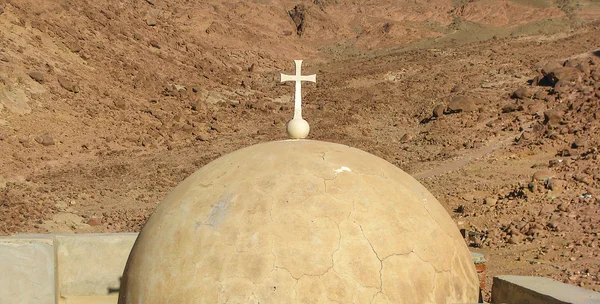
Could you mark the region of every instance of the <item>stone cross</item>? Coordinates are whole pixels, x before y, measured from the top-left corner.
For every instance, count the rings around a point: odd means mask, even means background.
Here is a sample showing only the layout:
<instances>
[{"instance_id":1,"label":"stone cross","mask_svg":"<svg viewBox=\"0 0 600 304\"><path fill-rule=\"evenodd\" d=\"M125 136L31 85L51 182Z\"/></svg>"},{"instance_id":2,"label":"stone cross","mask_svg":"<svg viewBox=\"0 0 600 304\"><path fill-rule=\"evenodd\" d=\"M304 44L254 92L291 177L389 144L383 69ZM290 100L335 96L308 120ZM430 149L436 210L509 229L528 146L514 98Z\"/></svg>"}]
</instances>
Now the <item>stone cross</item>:
<instances>
[{"instance_id":1,"label":"stone cross","mask_svg":"<svg viewBox=\"0 0 600 304\"><path fill-rule=\"evenodd\" d=\"M308 123L302 118L301 101L301 82L304 81L316 82L316 75L301 75L301 70L302 60L294 60L296 73L295 75L288 75L281 73L281 82L291 81L295 81L295 86L294 115L292 120L288 123L287 130L290 137L297 139L306 138L309 132L309 127Z\"/></svg>"}]
</instances>

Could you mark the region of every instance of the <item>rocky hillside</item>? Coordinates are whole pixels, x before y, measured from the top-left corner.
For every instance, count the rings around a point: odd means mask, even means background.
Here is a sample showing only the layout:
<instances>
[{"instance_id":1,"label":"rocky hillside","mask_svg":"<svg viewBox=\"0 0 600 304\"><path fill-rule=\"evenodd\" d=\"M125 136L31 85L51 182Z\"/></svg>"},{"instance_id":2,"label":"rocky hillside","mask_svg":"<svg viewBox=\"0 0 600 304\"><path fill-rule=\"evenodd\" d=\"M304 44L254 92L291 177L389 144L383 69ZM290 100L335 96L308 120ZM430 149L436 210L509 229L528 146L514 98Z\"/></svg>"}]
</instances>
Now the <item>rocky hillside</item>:
<instances>
[{"instance_id":1,"label":"rocky hillside","mask_svg":"<svg viewBox=\"0 0 600 304\"><path fill-rule=\"evenodd\" d=\"M600 46L600 2L593 0L568 1L486 0L464 1L334 1L177 1L155 0L98 1L0 0L0 233L95 232L138 231L154 208L176 184L217 156L251 144L285 138L285 123L292 117L293 86L279 83L279 72L293 73L293 59L305 58L303 73L317 73L317 83L304 85L304 114L311 124L311 138L348 144L378 155L412 174L427 186L468 233L468 243L489 255L489 273L539 274L598 290L598 265L599 143L598 130Z\"/></svg>"}]
</instances>

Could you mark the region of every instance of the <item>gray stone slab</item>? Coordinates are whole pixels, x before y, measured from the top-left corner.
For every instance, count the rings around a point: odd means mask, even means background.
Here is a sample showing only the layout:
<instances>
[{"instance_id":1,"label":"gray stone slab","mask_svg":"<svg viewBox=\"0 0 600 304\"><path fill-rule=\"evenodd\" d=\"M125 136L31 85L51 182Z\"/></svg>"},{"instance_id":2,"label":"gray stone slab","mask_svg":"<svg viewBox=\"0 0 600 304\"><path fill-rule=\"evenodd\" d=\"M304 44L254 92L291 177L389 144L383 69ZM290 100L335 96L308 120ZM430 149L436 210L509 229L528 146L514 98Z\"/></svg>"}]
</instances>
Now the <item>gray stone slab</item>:
<instances>
[{"instance_id":1,"label":"gray stone slab","mask_svg":"<svg viewBox=\"0 0 600 304\"><path fill-rule=\"evenodd\" d=\"M504 275L494 277L493 281L492 296L492 303L523 304L565 304L569 303L576 304L600 304L600 293L588 290L556 281L548 278L525 276Z\"/></svg>"},{"instance_id":2,"label":"gray stone slab","mask_svg":"<svg viewBox=\"0 0 600 304\"><path fill-rule=\"evenodd\" d=\"M0 238L0 303L23 304L54 304L56 300L55 287L55 278L54 255L53 237L49 236L45 237L39 236L36 238L22 238L4 237Z\"/></svg>"},{"instance_id":3,"label":"gray stone slab","mask_svg":"<svg viewBox=\"0 0 600 304\"><path fill-rule=\"evenodd\" d=\"M86 296L104 296L113 295L120 285L120 278L123 272L130 251L138 235L131 232L131 234L95 234L73 235L57 235L55 244L56 248L57 274L59 297L59 303L65 303L69 297Z\"/></svg>"},{"instance_id":4,"label":"gray stone slab","mask_svg":"<svg viewBox=\"0 0 600 304\"><path fill-rule=\"evenodd\" d=\"M474 264L485 264L486 260L485 261L485 256L483 253L475 252L472 251L470 252L473 260Z\"/></svg>"}]
</instances>

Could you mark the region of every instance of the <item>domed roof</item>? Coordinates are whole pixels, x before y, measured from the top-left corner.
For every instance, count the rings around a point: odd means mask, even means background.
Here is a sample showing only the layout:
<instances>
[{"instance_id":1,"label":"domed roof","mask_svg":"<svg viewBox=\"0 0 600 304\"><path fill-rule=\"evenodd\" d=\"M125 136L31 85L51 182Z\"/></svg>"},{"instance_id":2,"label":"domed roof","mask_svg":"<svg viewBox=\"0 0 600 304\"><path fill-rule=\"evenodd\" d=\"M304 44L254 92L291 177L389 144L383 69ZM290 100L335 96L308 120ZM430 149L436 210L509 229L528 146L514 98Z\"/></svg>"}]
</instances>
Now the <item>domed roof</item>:
<instances>
[{"instance_id":1,"label":"domed roof","mask_svg":"<svg viewBox=\"0 0 600 304\"><path fill-rule=\"evenodd\" d=\"M259 144L239 150L213 161L180 183L157 208L142 230L130 255L123 277L119 304L160 303L448 303L477 302L478 282L471 256L455 224L440 203L414 178L386 161L363 151L338 144L305 140L291 140Z\"/></svg>"}]
</instances>

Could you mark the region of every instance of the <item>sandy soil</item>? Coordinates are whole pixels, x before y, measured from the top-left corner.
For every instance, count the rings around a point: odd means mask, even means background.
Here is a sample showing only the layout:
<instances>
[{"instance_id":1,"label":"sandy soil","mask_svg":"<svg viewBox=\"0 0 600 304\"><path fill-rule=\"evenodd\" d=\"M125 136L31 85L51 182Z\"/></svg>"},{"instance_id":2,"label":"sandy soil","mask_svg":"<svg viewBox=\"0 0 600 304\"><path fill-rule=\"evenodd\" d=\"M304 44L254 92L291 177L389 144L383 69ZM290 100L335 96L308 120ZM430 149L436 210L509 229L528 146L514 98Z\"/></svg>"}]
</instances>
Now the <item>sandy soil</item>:
<instances>
[{"instance_id":1,"label":"sandy soil","mask_svg":"<svg viewBox=\"0 0 600 304\"><path fill-rule=\"evenodd\" d=\"M134 1L0 0L0 234L61 232L66 233L138 231L158 203L180 181L213 159L247 145L286 138L285 123L292 117L292 85L278 83L279 72L294 73L291 59L304 58L303 73L317 73L318 82L304 86L304 115L311 124L311 138L347 144L380 156L415 176L432 191L467 234L466 243L487 255L488 279L497 274L542 275L593 290L600 290L600 165L600 50L599 1L430 1L423 3L376 0L362 6L349 1L205 1L201 3L158 0Z\"/></svg>"}]
</instances>

